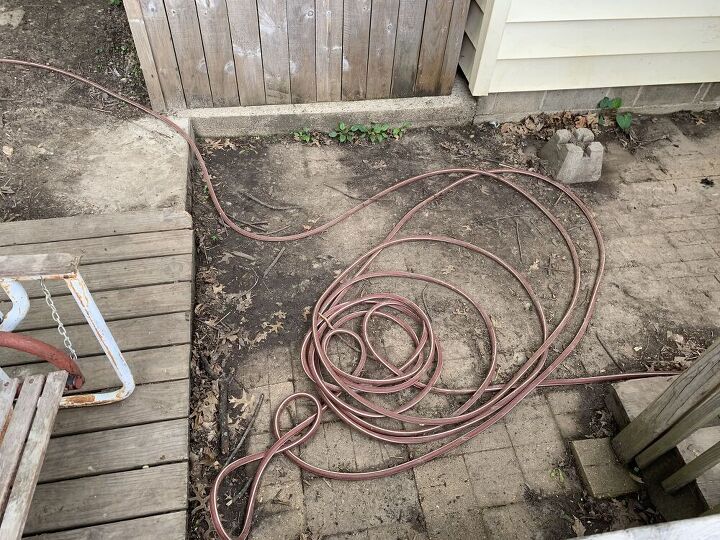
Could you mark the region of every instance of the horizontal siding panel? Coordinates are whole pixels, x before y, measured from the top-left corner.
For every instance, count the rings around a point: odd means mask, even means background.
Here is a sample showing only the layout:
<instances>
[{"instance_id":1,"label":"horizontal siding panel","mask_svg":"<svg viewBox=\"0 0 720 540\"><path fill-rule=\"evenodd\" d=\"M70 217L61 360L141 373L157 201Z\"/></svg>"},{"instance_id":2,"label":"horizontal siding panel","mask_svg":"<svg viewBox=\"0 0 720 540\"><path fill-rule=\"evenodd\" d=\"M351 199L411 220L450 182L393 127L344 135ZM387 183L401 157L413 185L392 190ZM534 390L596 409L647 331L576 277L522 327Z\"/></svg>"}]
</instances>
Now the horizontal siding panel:
<instances>
[{"instance_id":1,"label":"horizontal siding panel","mask_svg":"<svg viewBox=\"0 0 720 540\"><path fill-rule=\"evenodd\" d=\"M720 51L709 52L679 53L539 59L498 60L493 71L489 92L503 92L606 87L703 82L720 80Z\"/></svg>"},{"instance_id":2,"label":"horizontal siding panel","mask_svg":"<svg viewBox=\"0 0 720 540\"><path fill-rule=\"evenodd\" d=\"M571 20L624 19L641 19L646 18L650 15L655 18L671 18L720 16L720 1L716 0L605 0L601 2L596 0L513 0L508 17L508 22L556 21Z\"/></svg>"},{"instance_id":3,"label":"horizontal siding panel","mask_svg":"<svg viewBox=\"0 0 720 540\"><path fill-rule=\"evenodd\" d=\"M707 18L608 20L565 21L555 22L511 23L506 25L498 55L499 59L542 58L619 55L651 53L671 53L713 51L720 51L720 16Z\"/></svg>"},{"instance_id":4,"label":"horizontal siding panel","mask_svg":"<svg viewBox=\"0 0 720 540\"><path fill-rule=\"evenodd\" d=\"M467 78L470 80L474 61L476 50L472 42L467 35L464 37L459 60L460 67Z\"/></svg>"}]
</instances>

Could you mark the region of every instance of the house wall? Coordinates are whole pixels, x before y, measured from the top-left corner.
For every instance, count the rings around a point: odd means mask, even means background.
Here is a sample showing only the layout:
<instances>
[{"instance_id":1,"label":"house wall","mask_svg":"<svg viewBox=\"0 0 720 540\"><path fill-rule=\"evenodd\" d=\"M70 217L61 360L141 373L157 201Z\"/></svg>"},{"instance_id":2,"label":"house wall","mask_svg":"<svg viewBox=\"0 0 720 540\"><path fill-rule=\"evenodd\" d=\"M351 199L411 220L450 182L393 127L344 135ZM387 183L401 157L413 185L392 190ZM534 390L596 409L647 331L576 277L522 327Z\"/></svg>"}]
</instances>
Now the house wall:
<instances>
[{"instance_id":1,"label":"house wall","mask_svg":"<svg viewBox=\"0 0 720 540\"><path fill-rule=\"evenodd\" d=\"M460 65L475 96L510 93L534 93L533 99L562 99L553 91L580 89L593 91L593 97L622 92L628 96L624 103L633 105L643 94L639 87L665 85L682 85L678 89L682 96L670 91L669 101L700 102L711 89L700 84L720 80L720 0L714 0L508 0L472 0L460 58ZM661 101L662 89L649 92L651 100ZM559 109L573 109L568 105Z\"/></svg>"}]
</instances>

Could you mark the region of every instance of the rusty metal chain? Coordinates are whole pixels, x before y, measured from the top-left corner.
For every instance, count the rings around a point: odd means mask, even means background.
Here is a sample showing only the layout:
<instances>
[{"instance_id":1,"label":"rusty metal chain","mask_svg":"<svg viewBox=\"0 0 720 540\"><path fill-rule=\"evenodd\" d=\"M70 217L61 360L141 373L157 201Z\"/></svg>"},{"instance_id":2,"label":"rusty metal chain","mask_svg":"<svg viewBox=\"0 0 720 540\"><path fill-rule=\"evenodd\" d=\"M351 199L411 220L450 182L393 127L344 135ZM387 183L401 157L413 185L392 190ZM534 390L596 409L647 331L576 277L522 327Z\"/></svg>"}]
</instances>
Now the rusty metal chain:
<instances>
[{"instance_id":1,"label":"rusty metal chain","mask_svg":"<svg viewBox=\"0 0 720 540\"><path fill-rule=\"evenodd\" d=\"M71 358L75 361L77 361L77 354L73 347L71 340L62 322L49 290L45 284L44 279L40 278L40 284L45 296L45 300L51 311L51 315L57 326L58 332L63 339L63 343Z\"/></svg>"}]
</instances>

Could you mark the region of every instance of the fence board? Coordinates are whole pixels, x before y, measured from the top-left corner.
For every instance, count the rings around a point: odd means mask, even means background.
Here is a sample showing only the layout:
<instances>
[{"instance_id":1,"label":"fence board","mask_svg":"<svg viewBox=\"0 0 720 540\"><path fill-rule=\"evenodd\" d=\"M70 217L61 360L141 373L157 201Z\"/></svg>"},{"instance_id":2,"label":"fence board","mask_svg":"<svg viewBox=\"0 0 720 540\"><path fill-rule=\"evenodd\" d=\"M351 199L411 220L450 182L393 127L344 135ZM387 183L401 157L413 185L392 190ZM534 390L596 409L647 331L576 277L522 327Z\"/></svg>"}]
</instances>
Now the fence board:
<instances>
[{"instance_id":1,"label":"fence board","mask_svg":"<svg viewBox=\"0 0 720 540\"><path fill-rule=\"evenodd\" d=\"M364 99L366 94L370 23L371 13L371 0L359 0L351 2L346 2L344 7L343 36L342 96L343 100L357 100Z\"/></svg>"},{"instance_id":2,"label":"fence board","mask_svg":"<svg viewBox=\"0 0 720 540\"><path fill-rule=\"evenodd\" d=\"M391 93L393 97L409 97L413 95L417 71L417 65L418 61L426 10L426 0L400 0L393 70L393 76Z\"/></svg>"},{"instance_id":3,"label":"fence board","mask_svg":"<svg viewBox=\"0 0 720 540\"><path fill-rule=\"evenodd\" d=\"M720 383L720 339L712 344L688 369L678 376L668 388L648 407L613 439L613 447L620 458L627 463L665 432L686 414L714 393Z\"/></svg>"},{"instance_id":4,"label":"fence board","mask_svg":"<svg viewBox=\"0 0 720 540\"><path fill-rule=\"evenodd\" d=\"M470 4L470 0L454 0L453 9L449 25L448 35L438 89L438 93L442 95L446 95L451 93L457 71L460 52L464 35L463 28L464 30Z\"/></svg>"},{"instance_id":5,"label":"fence board","mask_svg":"<svg viewBox=\"0 0 720 540\"><path fill-rule=\"evenodd\" d=\"M213 105L221 107L239 105L238 91L229 26L227 9L225 1L207 0L196 0L196 4L203 46L207 67Z\"/></svg>"},{"instance_id":6,"label":"fence board","mask_svg":"<svg viewBox=\"0 0 720 540\"><path fill-rule=\"evenodd\" d=\"M315 7L314 0L287 0L288 34L290 70L290 83L292 103L299 103L315 102L317 97L316 87L315 64Z\"/></svg>"},{"instance_id":7,"label":"fence board","mask_svg":"<svg viewBox=\"0 0 720 540\"><path fill-rule=\"evenodd\" d=\"M165 0L167 15L174 47L186 100L188 107L212 107L212 96L209 83L207 68L200 31L197 13L194 0Z\"/></svg>"},{"instance_id":8,"label":"fence board","mask_svg":"<svg viewBox=\"0 0 720 540\"><path fill-rule=\"evenodd\" d=\"M124 0L124 7L140 64L146 84L152 108L159 111L167 110L162 91L156 64L153 55L139 0Z\"/></svg>"},{"instance_id":9,"label":"fence board","mask_svg":"<svg viewBox=\"0 0 720 540\"><path fill-rule=\"evenodd\" d=\"M227 6L238 89L241 105L259 105L265 103L265 90L257 8L257 0L227 0Z\"/></svg>"},{"instance_id":10,"label":"fence board","mask_svg":"<svg viewBox=\"0 0 720 540\"><path fill-rule=\"evenodd\" d=\"M289 65L289 59L286 6L284 0L257 0L258 13L264 73L266 100L268 104L291 103Z\"/></svg>"},{"instance_id":11,"label":"fence board","mask_svg":"<svg viewBox=\"0 0 720 540\"><path fill-rule=\"evenodd\" d=\"M720 440L718 442L678 470L662 482L662 485L665 490L671 493L678 490L696 479L705 472L717 465L720 461Z\"/></svg>"},{"instance_id":12,"label":"fence board","mask_svg":"<svg viewBox=\"0 0 720 540\"><path fill-rule=\"evenodd\" d=\"M453 9L453 3L446 0L428 0L424 27L419 57L417 78L415 85L415 95L433 95L439 90L439 80L441 76L451 16Z\"/></svg>"},{"instance_id":13,"label":"fence board","mask_svg":"<svg viewBox=\"0 0 720 540\"><path fill-rule=\"evenodd\" d=\"M186 107L186 103L181 79L173 45L168 21L163 0L140 0L140 5L148 37L159 78L166 106L171 109L181 109Z\"/></svg>"},{"instance_id":14,"label":"fence board","mask_svg":"<svg viewBox=\"0 0 720 540\"><path fill-rule=\"evenodd\" d=\"M372 8L369 46L367 92L366 97L370 99L385 98L390 97L392 81L399 8L399 0L374 0Z\"/></svg>"},{"instance_id":15,"label":"fence board","mask_svg":"<svg viewBox=\"0 0 720 540\"><path fill-rule=\"evenodd\" d=\"M341 101L342 63L343 31L343 0L316 0L316 83L317 101Z\"/></svg>"}]
</instances>

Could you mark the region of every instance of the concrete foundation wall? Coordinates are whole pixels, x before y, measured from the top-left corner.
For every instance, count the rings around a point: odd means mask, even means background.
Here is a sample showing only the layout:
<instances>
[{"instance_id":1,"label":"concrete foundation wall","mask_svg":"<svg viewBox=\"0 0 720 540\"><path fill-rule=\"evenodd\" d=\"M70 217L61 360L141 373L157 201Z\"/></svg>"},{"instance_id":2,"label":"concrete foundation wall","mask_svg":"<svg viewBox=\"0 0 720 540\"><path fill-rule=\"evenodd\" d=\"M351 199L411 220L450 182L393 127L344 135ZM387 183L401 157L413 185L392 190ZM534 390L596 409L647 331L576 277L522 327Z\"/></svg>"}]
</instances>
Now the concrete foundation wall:
<instances>
[{"instance_id":1,"label":"concrete foundation wall","mask_svg":"<svg viewBox=\"0 0 720 540\"><path fill-rule=\"evenodd\" d=\"M663 114L683 110L708 110L720 107L720 82L648 86L499 93L477 98L470 95L466 81L458 76L451 95L419 98L386 99L346 102L193 109L179 112L177 116L190 119L198 137L228 137L246 135L284 134L303 128L326 131L336 127L339 122L354 123L385 122L393 124L410 123L412 127L455 126L493 121L517 121L529 115L541 112L584 111L596 109L598 102L606 96L623 98L623 109L643 113Z\"/></svg>"}]
</instances>

